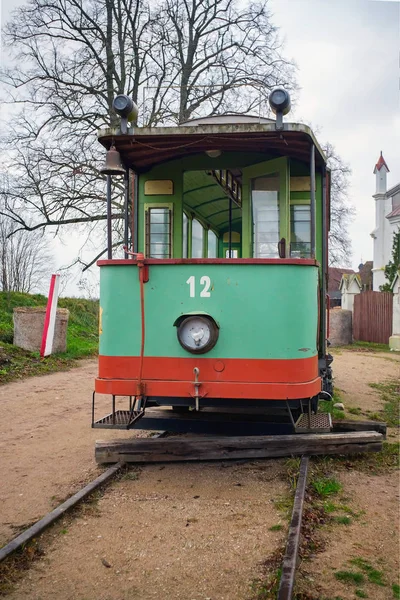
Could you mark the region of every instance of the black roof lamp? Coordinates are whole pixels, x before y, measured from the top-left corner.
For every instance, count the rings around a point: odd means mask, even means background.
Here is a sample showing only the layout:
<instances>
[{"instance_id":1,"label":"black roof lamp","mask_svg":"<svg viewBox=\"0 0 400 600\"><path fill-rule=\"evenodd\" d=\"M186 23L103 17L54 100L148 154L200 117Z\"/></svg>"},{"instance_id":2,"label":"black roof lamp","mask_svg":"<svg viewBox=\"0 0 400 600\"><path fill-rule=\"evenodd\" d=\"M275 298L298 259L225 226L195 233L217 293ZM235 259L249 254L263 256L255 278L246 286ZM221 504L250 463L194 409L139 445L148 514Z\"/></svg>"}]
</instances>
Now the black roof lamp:
<instances>
[{"instance_id":1,"label":"black roof lamp","mask_svg":"<svg viewBox=\"0 0 400 600\"><path fill-rule=\"evenodd\" d=\"M276 129L283 129L283 116L287 114L291 110L291 105L290 96L288 92L282 88L275 88L271 93L269 97L269 103L272 110L276 116Z\"/></svg>"},{"instance_id":2,"label":"black roof lamp","mask_svg":"<svg viewBox=\"0 0 400 600\"><path fill-rule=\"evenodd\" d=\"M118 94L114 99L113 103L113 107L115 111L121 118L121 134L127 134L128 130L128 122L135 123L137 119L138 115L138 108L134 101L128 96L124 94Z\"/></svg>"}]
</instances>

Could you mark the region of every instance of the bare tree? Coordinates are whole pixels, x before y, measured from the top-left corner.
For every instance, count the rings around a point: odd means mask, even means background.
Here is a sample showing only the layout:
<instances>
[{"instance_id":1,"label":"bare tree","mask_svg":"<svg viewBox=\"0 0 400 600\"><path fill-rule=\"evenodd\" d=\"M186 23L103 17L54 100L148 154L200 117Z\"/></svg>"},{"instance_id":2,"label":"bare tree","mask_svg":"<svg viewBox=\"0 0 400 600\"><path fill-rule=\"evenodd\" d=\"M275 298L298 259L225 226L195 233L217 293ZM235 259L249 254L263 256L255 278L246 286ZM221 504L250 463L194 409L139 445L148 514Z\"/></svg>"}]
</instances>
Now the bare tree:
<instances>
[{"instance_id":1,"label":"bare tree","mask_svg":"<svg viewBox=\"0 0 400 600\"><path fill-rule=\"evenodd\" d=\"M327 160L328 166L331 170L331 225L329 239L329 266L350 266L351 258L351 240L348 229L350 223L354 216L355 211L348 198L349 178L351 174L351 169L341 158L336 152L335 148L332 144L328 143L323 147Z\"/></svg>"},{"instance_id":2,"label":"bare tree","mask_svg":"<svg viewBox=\"0 0 400 600\"><path fill-rule=\"evenodd\" d=\"M22 108L2 139L10 157L10 166L16 174L9 193L13 201L3 213L16 222L16 231L90 223L96 236L96 225L105 220L104 183L99 173L99 148L96 138L97 128L116 124L116 116L112 109L112 98L119 93L127 93L140 105L141 125L176 123L201 114L255 111L261 106L266 110L266 98L270 89L279 84L294 87L294 70L283 57L278 35L271 23L267 0L258 0L244 4L231 0L162 0L159 4L136 0L32 0L15 11L14 16L5 28L4 39L12 60L18 62L18 69L3 69L0 78L7 85L8 101ZM114 198L115 228L122 214L120 197L117 193ZM23 205L24 211L14 209Z\"/></svg>"},{"instance_id":3,"label":"bare tree","mask_svg":"<svg viewBox=\"0 0 400 600\"><path fill-rule=\"evenodd\" d=\"M166 26L163 32L159 31L160 38L165 39L165 51L168 57L167 63L178 90L176 103L170 103L170 119L180 123L196 116L229 113L242 114L261 110L265 112L268 106L268 94L277 84L293 90L294 84L294 67L282 57L282 48L276 29L273 25L267 1L259 1L240 6L233 0L166 0Z\"/></svg>"},{"instance_id":4,"label":"bare tree","mask_svg":"<svg viewBox=\"0 0 400 600\"><path fill-rule=\"evenodd\" d=\"M47 242L43 232L38 230L30 234L25 231L19 231L13 235L17 225L10 219L0 215L0 289L5 292L15 291L27 293L41 291L43 278L50 273L52 266L52 259Z\"/></svg>"}]
</instances>

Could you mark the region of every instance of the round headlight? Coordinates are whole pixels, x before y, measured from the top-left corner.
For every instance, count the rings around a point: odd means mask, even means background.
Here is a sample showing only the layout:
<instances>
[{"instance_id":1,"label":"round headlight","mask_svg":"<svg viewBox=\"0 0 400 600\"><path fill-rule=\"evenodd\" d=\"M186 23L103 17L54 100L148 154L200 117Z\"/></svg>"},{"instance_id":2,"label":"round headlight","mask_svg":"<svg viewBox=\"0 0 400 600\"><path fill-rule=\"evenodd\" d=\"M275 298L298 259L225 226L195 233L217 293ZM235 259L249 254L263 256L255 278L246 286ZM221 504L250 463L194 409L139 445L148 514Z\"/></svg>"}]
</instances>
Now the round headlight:
<instances>
[{"instance_id":1,"label":"round headlight","mask_svg":"<svg viewBox=\"0 0 400 600\"><path fill-rule=\"evenodd\" d=\"M196 315L188 317L182 320L177 329L177 335L179 342L184 349L192 353L201 354L209 351L214 347L218 339L218 328L214 321L210 318Z\"/></svg>"},{"instance_id":2,"label":"round headlight","mask_svg":"<svg viewBox=\"0 0 400 600\"><path fill-rule=\"evenodd\" d=\"M288 92L282 88L277 88L272 91L269 97L269 103L272 109L275 114L279 112L285 115L290 111L291 105L290 96Z\"/></svg>"}]
</instances>

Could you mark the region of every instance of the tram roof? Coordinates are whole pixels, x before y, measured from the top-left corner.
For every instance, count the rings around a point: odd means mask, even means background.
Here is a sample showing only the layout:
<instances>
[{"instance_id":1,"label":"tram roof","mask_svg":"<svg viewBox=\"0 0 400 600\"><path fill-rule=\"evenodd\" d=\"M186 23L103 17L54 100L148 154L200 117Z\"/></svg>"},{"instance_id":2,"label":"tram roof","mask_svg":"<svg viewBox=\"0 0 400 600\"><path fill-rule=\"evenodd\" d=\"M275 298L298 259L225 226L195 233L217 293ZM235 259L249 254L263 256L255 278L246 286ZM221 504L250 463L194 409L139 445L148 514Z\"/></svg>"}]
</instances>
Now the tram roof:
<instances>
[{"instance_id":1,"label":"tram roof","mask_svg":"<svg viewBox=\"0 0 400 600\"><path fill-rule=\"evenodd\" d=\"M100 143L108 149L113 144L120 153L125 165L137 172L145 171L158 164L191 155L217 149L223 152L264 152L276 155L276 157L287 156L308 162L310 158L310 145L314 142L316 149L316 164L321 165L326 164L326 158L312 131L307 125L294 123L284 123L283 129L277 130L274 122L263 119L251 122L217 122L213 118L184 123L180 126L168 127L129 128L128 134L121 134L120 130L108 128L99 130L98 137Z\"/></svg>"}]
</instances>

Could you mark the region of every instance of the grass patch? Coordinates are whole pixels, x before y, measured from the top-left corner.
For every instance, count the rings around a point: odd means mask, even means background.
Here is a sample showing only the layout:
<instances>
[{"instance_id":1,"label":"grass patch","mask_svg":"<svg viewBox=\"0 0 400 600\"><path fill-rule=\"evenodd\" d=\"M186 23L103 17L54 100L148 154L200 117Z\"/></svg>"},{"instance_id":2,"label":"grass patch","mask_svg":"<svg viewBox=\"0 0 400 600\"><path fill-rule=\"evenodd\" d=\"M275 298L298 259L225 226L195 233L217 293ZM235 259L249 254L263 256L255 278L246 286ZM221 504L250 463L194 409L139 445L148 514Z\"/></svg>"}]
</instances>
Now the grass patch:
<instances>
[{"instance_id":1,"label":"grass patch","mask_svg":"<svg viewBox=\"0 0 400 600\"><path fill-rule=\"evenodd\" d=\"M368 596L366 592L361 589L356 589L355 591L355 595L360 598L368 598Z\"/></svg>"},{"instance_id":2,"label":"grass patch","mask_svg":"<svg viewBox=\"0 0 400 600\"><path fill-rule=\"evenodd\" d=\"M351 583L359 585L365 582L365 578L363 574L358 572L352 571L347 571L341 570L343 571L338 571L334 573L335 578L344 583Z\"/></svg>"},{"instance_id":3,"label":"grass patch","mask_svg":"<svg viewBox=\"0 0 400 600\"><path fill-rule=\"evenodd\" d=\"M288 519L290 518L293 506L293 497L290 495L285 495L273 500L273 502L277 510L283 513L284 517Z\"/></svg>"},{"instance_id":4,"label":"grass patch","mask_svg":"<svg viewBox=\"0 0 400 600\"><path fill-rule=\"evenodd\" d=\"M350 414L358 415L362 414L362 412L361 408L357 407L351 407L347 409Z\"/></svg>"},{"instance_id":5,"label":"grass patch","mask_svg":"<svg viewBox=\"0 0 400 600\"><path fill-rule=\"evenodd\" d=\"M341 491L342 487L340 483L334 478L323 477L318 479L313 480L311 484L313 488L320 498L324 498L331 495L335 494Z\"/></svg>"},{"instance_id":6,"label":"grass patch","mask_svg":"<svg viewBox=\"0 0 400 600\"><path fill-rule=\"evenodd\" d=\"M372 565L365 560L361 558L356 558L351 560L350 559L350 563L356 566L364 572L365 572L368 578L369 582L378 585L383 586L387 586L383 580L383 573L374 568Z\"/></svg>"},{"instance_id":7,"label":"grass patch","mask_svg":"<svg viewBox=\"0 0 400 600\"><path fill-rule=\"evenodd\" d=\"M127 469L126 471L122 472L118 478L119 479L123 481L128 481L126 480L134 481L138 480L140 475L140 470L133 470Z\"/></svg>"},{"instance_id":8,"label":"grass patch","mask_svg":"<svg viewBox=\"0 0 400 600\"><path fill-rule=\"evenodd\" d=\"M337 505L334 503L329 501L325 501L327 502L324 502L324 509L327 514L332 513L337 511Z\"/></svg>"},{"instance_id":9,"label":"grass patch","mask_svg":"<svg viewBox=\"0 0 400 600\"><path fill-rule=\"evenodd\" d=\"M335 516L333 517L333 521L336 523L345 525L349 525L352 523L352 519L348 516L344 515L338 515L340 516Z\"/></svg>"},{"instance_id":10,"label":"grass patch","mask_svg":"<svg viewBox=\"0 0 400 600\"><path fill-rule=\"evenodd\" d=\"M281 565L283 557L283 550L277 550L272 556L261 565L262 571L261 576L252 582L250 588L250 600L275 600L277 597L282 572L281 569Z\"/></svg>"},{"instance_id":11,"label":"grass patch","mask_svg":"<svg viewBox=\"0 0 400 600\"><path fill-rule=\"evenodd\" d=\"M281 531L283 529L283 525L281 524L276 524L269 528L269 531Z\"/></svg>"},{"instance_id":12,"label":"grass patch","mask_svg":"<svg viewBox=\"0 0 400 600\"><path fill-rule=\"evenodd\" d=\"M349 345L343 346L339 348L343 349L361 352L390 352L389 345L387 344L371 343L373 342L356 341Z\"/></svg>"},{"instance_id":13,"label":"grass patch","mask_svg":"<svg viewBox=\"0 0 400 600\"><path fill-rule=\"evenodd\" d=\"M40 357L39 352L29 352L12 345L13 337L13 309L17 307L29 306L34 307L46 306L47 300L45 296L38 294L34 295L11 292L13 293L0 292L0 382L2 383L29 376L45 374L57 371L69 369L75 365L77 359L97 354L98 350L98 301L70 298L60 298L58 304L59 308L66 308L70 311L67 335L67 352L50 356L44 359Z\"/></svg>"},{"instance_id":14,"label":"grass patch","mask_svg":"<svg viewBox=\"0 0 400 600\"><path fill-rule=\"evenodd\" d=\"M320 400L318 406L319 413L320 412L325 413L330 413L332 417L333 420L340 420L345 418L345 414L344 411L333 407L333 404L338 401L336 400L330 401Z\"/></svg>"},{"instance_id":15,"label":"grass patch","mask_svg":"<svg viewBox=\"0 0 400 600\"><path fill-rule=\"evenodd\" d=\"M396 600L400 600L400 585L396 584L393 584L392 587L393 596L395 599Z\"/></svg>"},{"instance_id":16,"label":"grass patch","mask_svg":"<svg viewBox=\"0 0 400 600\"><path fill-rule=\"evenodd\" d=\"M345 412L332 406L336 403L344 403L339 389L335 388L334 390L333 397L331 401L324 400L320 400L318 404L318 408L319 412L330 413L334 421L335 420L345 419Z\"/></svg>"},{"instance_id":17,"label":"grass patch","mask_svg":"<svg viewBox=\"0 0 400 600\"><path fill-rule=\"evenodd\" d=\"M374 475L390 472L400 467L400 446L399 442L392 443L390 442L383 442L382 451L374 453L369 452L356 455L330 456L323 456L313 457L313 461L314 465L325 471L334 470L356 470Z\"/></svg>"},{"instance_id":18,"label":"grass patch","mask_svg":"<svg viewBox=\"0 0 400 600\"><path fill-rule=\"evenodd\" d=\"M400 385L398 381L389 381L391 382L379 383L369 383L370 387L379 391L381 397L384 403L384 408L382 413L379 413L381 417L389 426L396 427L400 426Z\"/></svg>"},{"instance_id":19,"label":"grass patch","mask_svg":"<svg viewBox=\"0 0 400 600\"><path fill-rule=\"evenodd\" d=\"M23 573L27 571L35 560L44 556L45 554L43 547L38 540L34 539L16 551L8 558L0 564L0 596L4 596L12 592L16 583Z\"/></svg>"}]
</instances>

